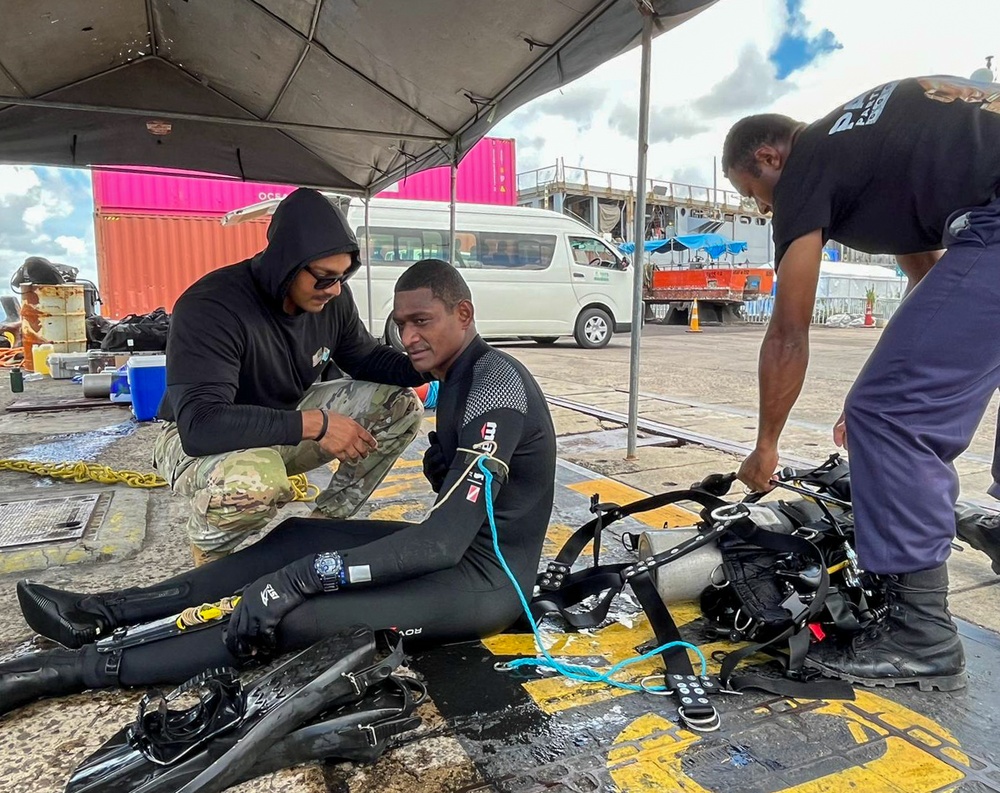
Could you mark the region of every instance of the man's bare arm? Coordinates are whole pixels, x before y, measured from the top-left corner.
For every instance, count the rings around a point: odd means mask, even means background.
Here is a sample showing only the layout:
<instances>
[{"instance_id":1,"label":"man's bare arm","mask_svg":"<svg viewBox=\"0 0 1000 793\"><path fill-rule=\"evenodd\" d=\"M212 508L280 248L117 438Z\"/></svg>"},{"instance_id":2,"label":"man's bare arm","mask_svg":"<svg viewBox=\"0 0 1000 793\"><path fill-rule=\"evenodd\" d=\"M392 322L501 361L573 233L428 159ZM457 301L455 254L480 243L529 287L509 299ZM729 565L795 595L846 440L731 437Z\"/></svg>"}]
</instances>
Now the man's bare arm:
<instances>
[{"instance_id":1,"label":"man's bare arm","mask_svg":"<svg viewBox=\"0 0 1000 793\"><path fill-rule=\"evenodd\" d=\"M808 335L818 281L823 239L820 229L796 239L790 246L781 261L774 309L761 347L759 361L759 422L756 448L740 469L739 478L755 490L765 490L778 462L778 440L803 385L809 357Z\"/></svg>"}]
</instances>

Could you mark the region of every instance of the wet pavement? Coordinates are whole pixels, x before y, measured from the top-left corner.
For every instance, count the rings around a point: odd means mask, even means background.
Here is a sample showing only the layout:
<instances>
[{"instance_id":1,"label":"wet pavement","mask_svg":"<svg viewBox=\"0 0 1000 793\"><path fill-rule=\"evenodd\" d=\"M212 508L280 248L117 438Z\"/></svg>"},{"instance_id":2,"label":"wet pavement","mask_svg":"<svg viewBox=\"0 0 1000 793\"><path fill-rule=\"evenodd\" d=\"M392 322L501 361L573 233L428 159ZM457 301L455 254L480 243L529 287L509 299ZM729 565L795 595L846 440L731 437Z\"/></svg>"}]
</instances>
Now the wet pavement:
<instances>
[{"instance_id":1,"label":"wet pavement","mask_svg":"<svg viewBox=\"0 0 1000 793\"><path fill-rule=\"evenodd\" d=\"M680 728L673 700L548 677L497 671L495 663L537 654L530 634L513 632L482 642L423 651L410 658L410 671L426 680L432 699L420 708L425 724L373 766L319 765L285 771L233 789L240 791L339 793L454 791L675 791L820 792L847 790L921 793L948 790L976 793L1000 790L1000 759L994 738L1000 719L998 581L981 555L969 552L953 555L954 611L980 625L962 622L970 676L969 690L955 694L923 693L911 688L859 690L855 702L796 700L754 693L719 700L723 726L717 733L699 734ZM687 485L714 471L734 471L739 457L656 437L642 437L637 461L623 461L624 436L620 426L559 407L553 413L560 437L557 499L544 555L551 558L572 530L587 520L590 495L621 502L651 492ZM72 768L133 716L140 692L107 690L40 702L0 719L0 791L61 791ZM0 415L0 457L83 457L116 467L147 471L156 425L136 425L120 407L62 413ZM89 592L132 585L174 574L190 564L182 529L186 506L163 489L142 492L147 503L124 522L144 535L136 547L71 565L49 564L30 573L32 579ZM543 627L543 640L556 655L609 664L633 655L653 635L633 600L623 597L606 625L585 633L565 633L549 620ZM713 404L701 394L646 399L643 411L663 422L712 428L721 437L746 441L747 411L736 400ZM419 473L423 437L403 457L364 512L389 519L420 519L432 496ZM612 386L569 381L580 351L567 351L564 363L531 364L547 393L566 395L576 401L618 409L628 400ZM121 487L69 485L0 470L0 499L44 495L69 489L114 493L113 504L136 492ZM22 572L0 572L0 652L23 651L30 634L17 609L12 586ZM721 646L707 634L694 604L674 609L684 637L709 652ZM691 517L676 507L614 525L615 532L687 523ZM817 438L825 419L805 416L793 452L826 456ZM24 398L67 393L67 383L30 383ZM657 671L651 660L630 671L635 678ZM307 504L292 504L279 517L307 514ZM602 358L612 371L621 355L619 348ZM625 553L610 536L604 546L612 556ZM534 349L516 348L520 357L533 358Z\"/></svg>"}]
</instances>

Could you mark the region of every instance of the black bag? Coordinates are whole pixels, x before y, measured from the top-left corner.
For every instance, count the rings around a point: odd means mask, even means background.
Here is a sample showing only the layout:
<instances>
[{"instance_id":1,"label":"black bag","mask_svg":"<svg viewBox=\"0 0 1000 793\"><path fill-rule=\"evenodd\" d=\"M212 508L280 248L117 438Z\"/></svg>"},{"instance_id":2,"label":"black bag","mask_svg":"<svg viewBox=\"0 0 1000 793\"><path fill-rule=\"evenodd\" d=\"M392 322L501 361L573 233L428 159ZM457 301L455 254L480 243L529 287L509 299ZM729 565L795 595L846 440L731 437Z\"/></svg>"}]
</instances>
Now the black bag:
<instances>
[{"instance_id":1,"label":"black bag","mask_svg":"<svg viewBox=\"0 0 1000 793\"><path fill-rule=\"evenodd\" d=\"M101 349L110 352L160 352L166 349L170 317L161 306L147 315L128 315L109 329L101 342Z\"/></svg>"}]
</instances>

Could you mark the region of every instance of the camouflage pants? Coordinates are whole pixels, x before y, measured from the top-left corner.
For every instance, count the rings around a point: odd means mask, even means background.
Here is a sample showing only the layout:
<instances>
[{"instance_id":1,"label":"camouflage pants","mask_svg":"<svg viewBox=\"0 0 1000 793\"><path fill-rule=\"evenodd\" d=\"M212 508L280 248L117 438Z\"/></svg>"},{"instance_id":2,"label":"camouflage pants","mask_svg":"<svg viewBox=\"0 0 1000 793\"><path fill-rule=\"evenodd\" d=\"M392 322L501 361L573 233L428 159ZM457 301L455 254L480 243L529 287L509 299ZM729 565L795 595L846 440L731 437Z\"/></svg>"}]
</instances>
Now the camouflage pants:
<instances>
[{"instance_id":1,"label":"camouflage pants","mask_svg":"<svg viewBox=\"0 0 1000 793\"><path fill-rule=\"evenodd\" d=\"M169 482L173 492L191 499L192 511L187 524L187 533L197 560L207 561L231 552L249 533L264 527L276 514L279 507L291 501L294 496L288 477L326 465L334 459L323 451L316 441L303 441L299 444L246 449L200 457L185 455L175 423L166 423L154 446L153 462L159 473ZM423 411L420 400L410 388L343 379L314 385L298 404L301 410L322 408L351 417L371 432L379 444L377 449L359 462L340 464L329 485L317 498L317 508L330 518L347 518L356 513L390 470L398 457L417 435Z\"/></svg>"}]
</instances>

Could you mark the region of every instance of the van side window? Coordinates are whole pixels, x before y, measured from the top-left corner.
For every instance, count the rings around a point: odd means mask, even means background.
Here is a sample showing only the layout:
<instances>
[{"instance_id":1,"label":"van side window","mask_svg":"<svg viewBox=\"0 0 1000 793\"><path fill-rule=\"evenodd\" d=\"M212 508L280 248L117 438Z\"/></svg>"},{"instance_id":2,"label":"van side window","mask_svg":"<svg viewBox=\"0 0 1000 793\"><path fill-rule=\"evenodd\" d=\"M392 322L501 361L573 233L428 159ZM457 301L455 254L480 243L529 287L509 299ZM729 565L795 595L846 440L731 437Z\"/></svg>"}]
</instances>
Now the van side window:
<instances>
[{"instance_id":1,"label":"van side window","mask_svg":"<svg viewBox=\"0 0 1000 793\"><path fill-rule=\"evenodd\" d=\"M459 268L541 270L551 266L556 244L556 235L506 232L493 232L458 230L456 234L456 262ZM405 267L423 258L437 258L449 260L450 254L446 232L431 230L372 227L372 261L375 266L384 264ZM363 261L365 258L365 227L361 226L356 229Z\"/></svg>"},{"instance_id":2,"label":"van side window","mask_svg":"<svg viewBox=\"0 0 1000 793\"><path fill-rule=\"evenodd\" d=\"M572 259L575 264L616 269L620 268L620 258L605 243L598 239L587 237L575 237L571 236L569 240L572 253Z\"/></svg>"}]
</instances>

